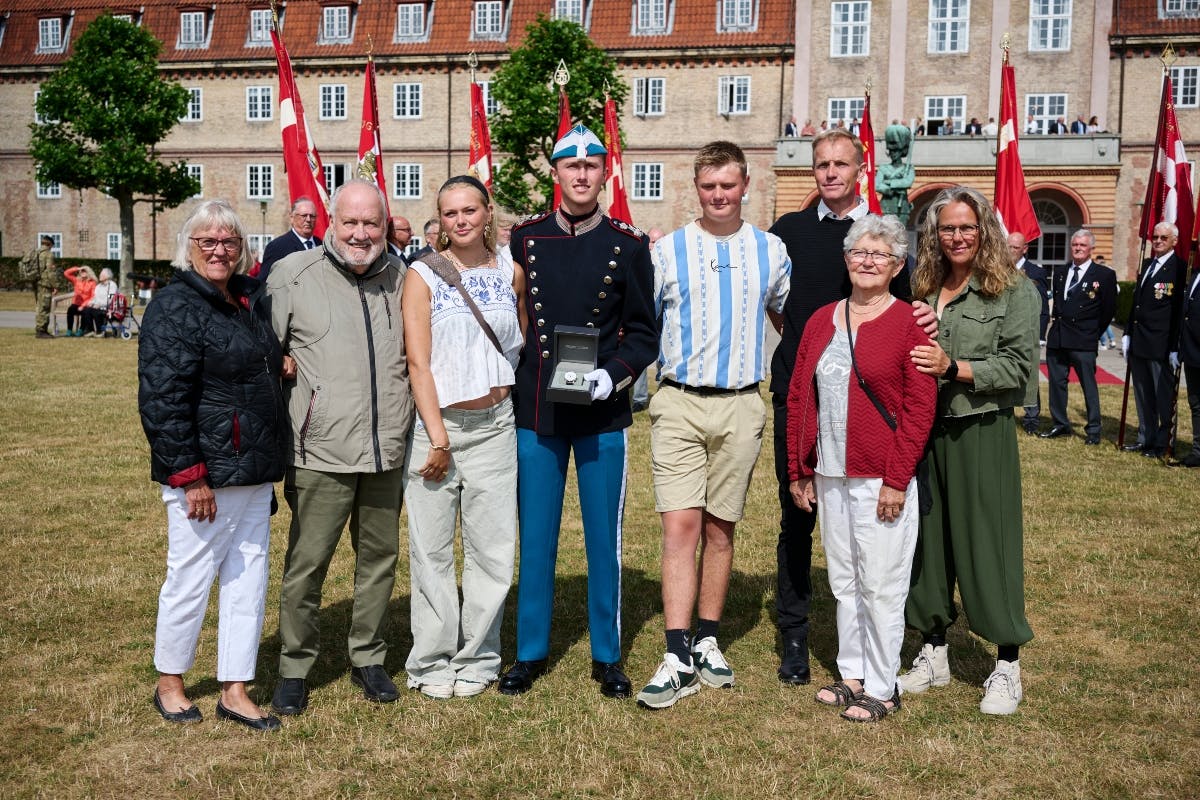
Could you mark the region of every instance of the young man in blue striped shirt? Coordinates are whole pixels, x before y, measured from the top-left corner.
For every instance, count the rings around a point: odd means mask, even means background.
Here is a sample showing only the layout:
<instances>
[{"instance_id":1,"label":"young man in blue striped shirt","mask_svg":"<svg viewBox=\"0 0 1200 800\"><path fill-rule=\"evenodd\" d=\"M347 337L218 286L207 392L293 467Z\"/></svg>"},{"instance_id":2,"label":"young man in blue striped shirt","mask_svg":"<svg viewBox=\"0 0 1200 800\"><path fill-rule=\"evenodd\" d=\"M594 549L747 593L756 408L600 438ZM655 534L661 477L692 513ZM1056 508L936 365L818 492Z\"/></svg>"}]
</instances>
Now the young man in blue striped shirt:
<instances>
[{"instance_id":1,"label":"young man in blue striped shirt","mask_svg":"<svg viewBox=\"0 0 1200 800\"><path fill-rule=\"evenodd\" d=\"M770 359L764 350L767 324L779 329L790 283L791 263L781 239L742 220L741 205L749 185L746 158L734 143L719 141L702 146L693 164L701 217L658 241L653 248L655 309L661 319L659 390L650 401L651 439L655 496L663 527L662 587L667 651L656 673L637 697L640 706L660 710L706 686L721 688L732 687L735 678L718 645L718 629L731 575L735 524L740 520L753 469L759 455L766 414L758 389ZM699 616L694 637L689 634L693 607Z\"/></svg>"}]
</instances>

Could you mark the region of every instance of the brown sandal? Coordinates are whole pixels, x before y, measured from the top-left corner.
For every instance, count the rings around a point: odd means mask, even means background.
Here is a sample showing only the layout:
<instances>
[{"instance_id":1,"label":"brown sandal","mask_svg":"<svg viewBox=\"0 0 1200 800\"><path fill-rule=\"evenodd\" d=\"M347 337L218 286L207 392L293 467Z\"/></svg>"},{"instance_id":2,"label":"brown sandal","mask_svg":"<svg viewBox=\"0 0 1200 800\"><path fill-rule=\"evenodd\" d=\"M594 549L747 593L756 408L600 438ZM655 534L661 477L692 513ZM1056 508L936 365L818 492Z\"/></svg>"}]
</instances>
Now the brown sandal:
<instances>
[{"instance_id":1,"label":"brown sandal","mask_svg":"<svg viewBox=\"0 0 1200 800\"><path fill-rule=\"evenodd\" d=\"M814 698L820 704L836 707L847 707L863 697L863 691L861 687L856 691L843 681L840 680L832 684L823 687ZM828 691L834 695L834 701L828 701L820 699L820 691Z\"/></svg>"},{"instance_id":2,"label":"brown sandal","mask_svg":"<svg viewBox=\"0 0 1200 800\"><path fill-rule=\"evenodd\" d=\"M854 722L864 722L875 723L887 716L898 712L901 708L900 694L897 689L888 701L881 701L868 695L863 694L852 704L847 707L847 711L852 707L861 708L868 712L869 716L861 718L849 715L844 711L839 715L844 719ZM884 702L890 702L894 705L889 708Z\"/></svg>"}]
</instances>

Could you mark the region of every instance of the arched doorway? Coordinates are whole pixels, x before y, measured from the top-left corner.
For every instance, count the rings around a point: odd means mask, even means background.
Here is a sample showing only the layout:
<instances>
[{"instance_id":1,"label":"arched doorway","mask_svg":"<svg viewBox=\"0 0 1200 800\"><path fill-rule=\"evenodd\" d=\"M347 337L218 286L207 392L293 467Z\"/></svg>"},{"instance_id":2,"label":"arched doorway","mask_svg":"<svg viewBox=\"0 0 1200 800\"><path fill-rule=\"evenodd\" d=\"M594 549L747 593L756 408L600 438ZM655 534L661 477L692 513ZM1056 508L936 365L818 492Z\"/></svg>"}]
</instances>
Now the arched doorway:
<instances>
[{"instance_id":1,"label":"arched doorway","mask_svg":"<svg viewBox=\"0 0 1200 800\"><path fill-rule=\"evenodd\" d=\"M1042 232L1042 236L1029 244L1028 258L1037 264L1052 265L1067 263L1068 258L1068 242L1072 226L1067 213L1063 206L1055 200L1044 197L1033 198L1033 209Z\"/></svg>"}]
</instances>

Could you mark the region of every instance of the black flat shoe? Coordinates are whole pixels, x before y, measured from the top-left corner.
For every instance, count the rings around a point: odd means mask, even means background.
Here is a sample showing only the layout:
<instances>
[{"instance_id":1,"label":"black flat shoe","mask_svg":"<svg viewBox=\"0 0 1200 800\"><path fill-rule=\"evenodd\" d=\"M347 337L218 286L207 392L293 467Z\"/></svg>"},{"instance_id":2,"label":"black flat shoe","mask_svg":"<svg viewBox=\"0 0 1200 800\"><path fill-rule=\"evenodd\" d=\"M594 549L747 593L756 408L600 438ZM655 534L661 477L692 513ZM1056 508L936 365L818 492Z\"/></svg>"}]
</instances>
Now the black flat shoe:
<instances>
[{"instance_id":1,"label":"black flat shoe","mask_svg":"<svg viewBox=\"0 0 1200 800\"><path fill-rule=\"evenodd\" d=\"M1184 467L1191 468L1200 467L1200 455L1190 454L1179 461L1179 464Z\"/></svg>"},{"instance_id":2,"label":"black flat shoe","mask_svg":"<svg viewBox=\"0 0 1200 800\"><path fill-rule=\"evenodd\" d=\"M1096 446L1101 444L1101 440L1099 436L1087 436L1085 439L1084 444L1088 446Z\"/></svg>"},{"instance_id":3,"label":"black flat shoe","mask_svg":"<svg viewBox=\"0 0 1200 800\"><path fill-rule=\"evenodd\" d=\"M1122 446L1122 451L1127 452L1140 452L1144 450L1144 446L1138 442L1133 444L1127 444Z\"/></svg>"},{"instance_id":4,"label":"black flat shoe","mask_svg":"<svg viewBox=\"0 0 1200 800\"><path fill-rule=\"evenodd\" d=\"M808 685L811 680L808 658L807 639L783 639L783 656L777 673L778 677L782 682L793 685Z\"/></svg>"},{"instance_id":5,"label":"black flat shoe","mask_svg":"<svg viewBox=\"0 0 1200 800\"><path fill-rule=\"evenodd\" d=\"M163 705L157 688L156 687L153 697L154 706L165 721L180 724L198 723L203 720L202 714L199 708L194 704L185 710L174 712L167 711Z\"/></svg>"},{"instance_id":6,"label":"black flat shoe","mask_svg":"<svg viewBox=\"0 0 1200 800\"><path fill-rule=\"evenodd\" d=\"M621 662L606 663L592 660L592 679L601 684L600 692L605 696L615 698L628 698L631 693L631 682L622 670Z\"/></svg>"},{"instance_id":7,"label":"black flat shoe","mask_svg":"<svg viewBox=\"0 0 1200 800\"><path fill-rule=\"evenodd\" d=\"M500 680L498 690L501 694L510 695L517 695L522 694L530 690L534 681L544 673L546 665L545 659L533 661L517 661Z\"/></svg>"},{"instance_id":8,"label":"black flat shoe","mask_svg":"<svg viewBox=\"0 0 1200 800\"><path fill-rule=\"evenodd\" d=\"M299 715L306 710L309 696L306 680L301 678L286 678L281 680L275 690L271 704L272 710L279 714L289 716Z\"/></svg>"},{"instance_id":9,"label":"black flat shoe","mask_svg":"<svg viewBox=\"0 0 1200 800\"><path fill-rule=\"evenodd\" d=\"M369 701L381 703L388 703L396 701L399 696L399 692L382 665L370 665L363 667L352 667L350 674L351 682L362 688L364 696Z\"/></svg>"},{"instance_id":10,"label":"black flat shoe","mask_svg":"<svg viewBox=\"0 0 1200 800\"><path fill-rule=\"evenodd\" d=\"M268 713L265 717L247 717L227 709L219 699L215 710L218 718L237 723L256 731L275 731L281 727L281 719Z\"/></svg>"},{"instance_id":11,"label":"black flat shoe","mask_svg":"<svg viewBox=\"0 0 1200 800\"><path fill-rule=\"evenodd\" d=\"M1070 427L1062 426L1055 426L1040 434L1039 437L1045 439L1052 439L1071 435L1072 431Z\"/></svg>"}]
</instances>

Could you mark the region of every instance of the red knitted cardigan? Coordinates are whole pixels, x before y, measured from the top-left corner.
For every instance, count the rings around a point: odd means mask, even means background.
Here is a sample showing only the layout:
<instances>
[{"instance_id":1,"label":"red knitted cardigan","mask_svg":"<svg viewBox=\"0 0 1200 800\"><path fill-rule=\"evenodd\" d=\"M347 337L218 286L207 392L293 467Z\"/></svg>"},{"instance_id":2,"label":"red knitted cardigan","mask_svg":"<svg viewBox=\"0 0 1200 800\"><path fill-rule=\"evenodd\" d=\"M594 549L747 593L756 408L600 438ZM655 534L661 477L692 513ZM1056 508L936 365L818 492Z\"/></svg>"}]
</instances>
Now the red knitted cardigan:
<instances>
[{"instance_id":1,"label":"red knitted cardigan","mask_svg":"<svg viewBox=\"0 0 1200 800\"><path fill-rule=\"evenodd\" d=\"M862 389L851 370L848 404L846 469L848 477L882 477L885 484L901 491L905 490L923 453L936 412L937 380L916 370L909 355L911 348L928 342L928 336L917 326L910 304L896 300L880 317L860 325L854 337L854 353L862 378L898 423L893 432ZM817 460L818 401L815 378L816 364L834 335L846 335L833 324L837 301L818 309L807 323L798 350L788 394L788 473L790 481L813 475Z\"/></svg>"}]
</instances>

